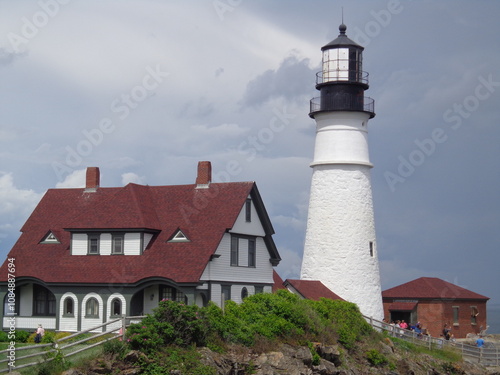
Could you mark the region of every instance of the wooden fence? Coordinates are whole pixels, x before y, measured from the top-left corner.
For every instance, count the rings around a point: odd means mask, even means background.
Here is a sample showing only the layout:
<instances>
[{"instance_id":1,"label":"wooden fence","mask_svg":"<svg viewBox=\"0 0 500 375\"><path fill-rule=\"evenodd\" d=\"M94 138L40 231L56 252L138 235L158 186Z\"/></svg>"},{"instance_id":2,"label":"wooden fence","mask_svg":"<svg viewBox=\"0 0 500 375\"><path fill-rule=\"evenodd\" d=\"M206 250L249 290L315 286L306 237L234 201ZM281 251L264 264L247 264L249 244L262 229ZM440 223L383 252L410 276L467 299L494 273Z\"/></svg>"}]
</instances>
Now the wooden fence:
<instances>
[{"instance_id":1,"label":"wooden fence","mask_svg":"<svg viewBox=\"0 0 500 375\"><path fill-rule=\"evenodd\" d=\"M52 343L31 345L27 346L16 346L0 351L0 373L11 372L23 368L29 367L54 360L59 354L66 358L90 349L120 337L125 338L125 333L126 329L131 322L139 322L145 316L140 316L126 317L124 316L80 332L77 332L57 340ZM94 332L102 328L104 332L95 334L75 341L68 341L83 334ZM121 325L110 330L104 329L109 325L114 324L121 321ZM102 336L108 336L94 343L87 343L88 341L97 339Z\"/></svg>"}]
</instances>

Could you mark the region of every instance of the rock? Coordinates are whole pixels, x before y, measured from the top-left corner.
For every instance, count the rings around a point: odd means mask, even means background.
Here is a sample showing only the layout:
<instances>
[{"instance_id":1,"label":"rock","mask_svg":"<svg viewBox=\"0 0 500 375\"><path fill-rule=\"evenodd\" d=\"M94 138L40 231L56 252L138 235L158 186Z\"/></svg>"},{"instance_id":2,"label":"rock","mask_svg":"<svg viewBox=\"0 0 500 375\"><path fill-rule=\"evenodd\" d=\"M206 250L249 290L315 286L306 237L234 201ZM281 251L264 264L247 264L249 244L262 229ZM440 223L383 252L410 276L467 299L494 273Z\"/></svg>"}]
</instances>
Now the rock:
<instances>
[{"instance_id":1,"label":"rock","mask_svg":"<svg viewBox=\"0 0 500 375\"><path fill-rule=\"evenodd\" d=\"M299 347L296 351L296 353L292 357L296 358L304 363L305 365L310 366L312 363L313 358L310 349L307 347Z\"/></svg>"},{"instance_id":2,"label":"rock","mask_svg":"<svg viewBox=\"0 0 500 375\"><path fill-rule=\"evenodd\" d=\"M150 361L147 356L147 355L142 352L136 350L132 350L126 354L124 358L124 362L128 363L132 363L134 364L138 362L141 359L147 362L151 362Z\"/></svg>"},{"instance_id":3,"label":"rock","mask_svg":"<svg viewBox=\"0 0 500 375\"><path fill-rule=\"evenodd\" d=\"M321 358L325 360L333 363L336 367L340 367L342 364L340 351L339 351L337 346L329 345L318 345L316 348L317 352Z\"/></svg>"}]
</instances>

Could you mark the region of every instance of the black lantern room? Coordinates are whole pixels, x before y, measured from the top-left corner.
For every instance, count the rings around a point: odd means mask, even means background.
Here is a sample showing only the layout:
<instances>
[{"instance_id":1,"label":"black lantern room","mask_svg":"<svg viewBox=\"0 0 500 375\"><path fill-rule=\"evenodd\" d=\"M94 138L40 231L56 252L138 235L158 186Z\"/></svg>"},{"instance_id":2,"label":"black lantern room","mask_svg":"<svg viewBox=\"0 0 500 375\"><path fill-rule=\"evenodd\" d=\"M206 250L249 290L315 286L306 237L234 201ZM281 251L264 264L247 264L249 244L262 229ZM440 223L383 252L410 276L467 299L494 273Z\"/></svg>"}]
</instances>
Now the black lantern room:
<instances>
[{"instance_id":1,"label":"black lantern room","mask_svg":"<svg viewBox=\"0 0 500 375\"><path fill-rule=\"evenodd\" d=\"M347 37L346 32L346 26L342 23L339 27L340 34L337 38L321 48L323 54L322 59L322 70L316 74L316 87L320 92L320 97L311 100L310 115L313 118L316 112L334 111L357 111L368 112L371 118L375 116L373 99L364 96L364 91L368 89L368 73L362 70L362 53L364 48Z\"/></svg>"}]
</instances>

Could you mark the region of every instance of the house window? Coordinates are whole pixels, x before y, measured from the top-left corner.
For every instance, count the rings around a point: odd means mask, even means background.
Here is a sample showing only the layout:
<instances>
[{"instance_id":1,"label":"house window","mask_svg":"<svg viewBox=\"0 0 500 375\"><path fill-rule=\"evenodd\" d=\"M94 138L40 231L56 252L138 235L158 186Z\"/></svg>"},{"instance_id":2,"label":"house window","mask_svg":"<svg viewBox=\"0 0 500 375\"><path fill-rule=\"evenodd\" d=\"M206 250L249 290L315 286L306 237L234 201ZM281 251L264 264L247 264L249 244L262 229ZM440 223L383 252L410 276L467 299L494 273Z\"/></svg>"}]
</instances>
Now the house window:
<instances>
[{"instance_id":1,"label":"house window","mask_svg":"<svg viewBox=\"0 0 500 375\"><path fill-rule=\"evenodd\" d=\"M245 203L245 218L246 222L251 222L251 209L252 205L251 204L251 199L247 199Z\"/></svg>"},{"instance_id":2,"label":"house window","mask_svg":"<svg viewBox=\"0 0 500 375\"><path fill-rule=\"evenodd\" d=\"M255 294L259 294L264 292L263 286L255 286Z\"/></svg>"},{"instance_id":3,"label":"house window","mask_svg":"<svg viewBox=\"0 0 500 375\"><path fill-rule=\"evenodd\" d=\"M124 237L122 234L118 235L117 234L113 234L112 237L112 254L123 254L124 250Z\"/></svg>"},{"instance_id":4,"label":"house window","mask_svg":"<svg viewBox=\"0 0 500 375\"><path fill-rule=\"evenodd\" d=\"M122 302L120 299L116 298L112 300L111 307L111 315L115 315L114 316L118 315L122 315Z\"/></svg>"},{"instance_id":5,"label":"house window","mask_svg":"<svg viewBox=\"0 0 500 375\"><path fill-rule=\"evenodd\" d=\"M453 313L453 325L459 325L459 308L458 306L454 306L452 307Z\"/></svg>"},{"instance_id":6,"label":"house window","mask_svg":"<svg viewBox=\"0 0 500 375\"><path fill-rule=\"evenodd\" d=\"M170 300L186 303L187 303L187 298L184 293L179 290L176 289L168 286L162 285L160 287L160 291L159 295L160 297L160 301L165 299Z\"/></svg>"},{"instance_id":7,"label":"house window","mask_svg":"<svg viewBox=\"0 0 500 375\"><path fill-rule=\"evenodd\" d=\"M240 235L232 235L231 239L230 258L230 265L233 266L256 267L256 241L255 237L246 236Z\"/></svg>"},{"instance_id":8,"label":"house window","mask_svg":"<svg viewBox=\"0 0 500 375\"><path fill-rule=\"evenodd\" d=\"M231 299L231 289L230 285L222 285L221 290L222 295L222 299L223 301L227 301Z\"/></svg>"},{"instance_id":9,"label":"house window","mask_svg":"<svg viewBox=\"0 0 500 375\"><path fill-rule=\"evenodd\" d=\"M239 238L235 236L232 236L231 239L230 261L230 265L233 266L238 266L239 250Z\"/></svg>"},{"instance_id":10,"label":"house window","mask_svg":"<svg viewBox=\"0 0 500 375\"><path fill-rule=\"evenodd\" d=\"M255 267L256 265L256 246L255 239L249 239L248 242L248 267Z\"/></svg>"},{"instance_id":11,"label":"house window","mask_svg":"<svg viewBox=\"0 0 500 375\"><path fill-rule=\"evenodd\" d=\"M477 323L477 317L479 314L477 307L478 306L471 306L471 323L472 325L476 325Z\"/></svg>"},{"instance_id":12,"label":"house window","mask_svg":"<svg viewBox=\"0 0 500 375\"><path fill-rule=\"evenodd\" d=\"M241 298L242 300L248 296L248 291L246 287L243 287L241 291Z\"/></svg>"},{"instance_id":13,"label":"house window","mask_svg":"<svg viewBox=\"0 0 500 375\"><path fill-rule=\"evenodd\" d=\"M73 317L74 315L74 302L72 297L68 297L64 300L63 307L63 316L68 316Z\"/></svg>"},{"instance_id":14,"label":"house window","mask_svg":"<svg viewBox=\"0 0 500 375\"><path fill-rule=\"evenodd\" d=\"M99 234L89 234L88 237L88 254L99 254L99 241L100 237Z\"/></svg>"},{"instance_id":15,"label":"house window","mask_svg":"<svg viewBox=\"0 0 500 375\"><path fill-rule=\"evenodd\" d=\"M96 298L92 297L87 300L86 305L86 310L85 308L86 314L85 318L99 318L99 303Z\"/></svg>"},{"instance_id":16,"label":"house window","mask_svg":"<svg viewBox=\"0 0 500 375\"><path fill-rule=\"evenodd\" d=\"M56 316L56 300L54 294L44 287L40 285L34 284L33 289L33 297L34 315L43 316Z\"/></svg>"}]
</instances>

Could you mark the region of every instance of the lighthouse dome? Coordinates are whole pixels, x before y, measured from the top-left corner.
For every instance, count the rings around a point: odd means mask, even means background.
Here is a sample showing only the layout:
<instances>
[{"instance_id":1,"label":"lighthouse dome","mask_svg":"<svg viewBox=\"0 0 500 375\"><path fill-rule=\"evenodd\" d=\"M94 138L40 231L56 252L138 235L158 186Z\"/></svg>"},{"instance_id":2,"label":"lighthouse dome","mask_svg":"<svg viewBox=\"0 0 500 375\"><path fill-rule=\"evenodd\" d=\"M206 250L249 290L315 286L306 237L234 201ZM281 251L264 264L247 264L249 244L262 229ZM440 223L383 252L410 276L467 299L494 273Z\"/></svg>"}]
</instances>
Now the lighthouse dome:
<instances>
[{"instance_id":1,"label":"lighthouse dome","mask_svg":"<svg viewBox=\"0 0 500 375\"><path fill-rule=\"evenodd\" d=\"M361 46L346 36L346 29L347 29L346 25L342 23L339 27L339 32L340 32L337 38L333 40L321 48L322 51L333 48L345 47L350 46L358 48L361 50L364 50L364 47Z\"/></svg>"}]
</instances>

